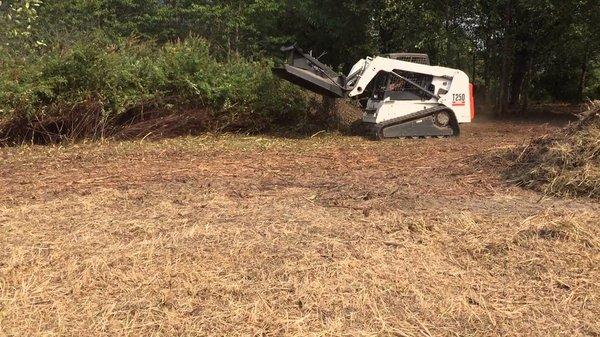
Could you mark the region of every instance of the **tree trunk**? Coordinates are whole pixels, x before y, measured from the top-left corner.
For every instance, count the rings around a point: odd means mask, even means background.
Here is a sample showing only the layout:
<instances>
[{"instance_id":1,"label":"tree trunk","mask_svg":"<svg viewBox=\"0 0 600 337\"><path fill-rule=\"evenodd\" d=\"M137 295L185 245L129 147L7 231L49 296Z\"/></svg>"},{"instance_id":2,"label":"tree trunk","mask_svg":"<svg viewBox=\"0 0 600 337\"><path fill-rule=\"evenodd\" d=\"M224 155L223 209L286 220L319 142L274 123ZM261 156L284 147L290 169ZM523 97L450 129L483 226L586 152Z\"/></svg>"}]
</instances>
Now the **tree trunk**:
<instances>
[{"instance_id":1,"label":"tree trunk","mask_svg":"<svg viewBox=\"0 0 600 337\"><path fill-rule=\"evenodd\" d=\"M509 72L512 55L512 46L513 42L512 33L512 1L510 0L506 4L505 21L505 34L503 44L503 48L501 72L500 91L496 106L496 114L500 116L504 116L508 113L509 91L510 84L508 72Z\"/></svg>"},{"instance_id":2,"label":"tree trunk","mask_svg":"<svg viewBox=\"0 0 600 337\"><path fill-rule=\"evenodd\" d=\"M235 33L235 51L236 57L240 57L239 45L240 47L240 24L239 20L240 19L236 20ZM238 2L238 11L239 15L242 15L243 11L242 4L242 2Z\"/></svg>"},{"instance_id":3,"label":"tree trunk","mask_svg":"<svg viewBox=\"0 0 600 337\"><path fill-rule=\"evenodd\" d=\"M472 59L472 70L471 79L471 83L475 84L476 80L476 62L477 58L476 57L477 55L475 47L473 50Z\"/></svg>"},{"instance_id":4,"label":"tree trunk","mask_svg":"<svg viewBox=\"0 0 600 337\"><path fill-rule=\"evenodd\" d=\"M491 54L490 50L491 48L490 43L488 38L486 42L485 52L484 57L484 72L483 74L485 90L485 100L486 104L493 102L492 93L491 82L492 78L491 59Z\"/></svg>"},{"instance_id":5,"label":"tree trunk","mask_svg":"<svg viewBox=\"0 0 600 337\"><path fill-rule=\"evenodd\" d=\"M445 53L445 60L450 60L450 47L451 43L450 38L450 25L451 15L450 10L451 6L450 1L446 2L445 24L445 36L446 40Z\"/></svg>"},{"instance_id":6,"label":"tree trunk","mask_svg":"<svg viewBox=\"0 0 600 337\"><path fill-rule=\"evenodd\" d=\"M521 47L523 48L517 52L515 56L512 77L511 92L509 100L509 104L511 107L515 107L521 102L521 98L523 90L525 78L528 69L529 61L529 55L525 47ZM527 41L520 41L526 45Z\"/></svg>"},{"instance_id":7,"label":"tree trunk","mask_svg":"<svg viewBox=\"0 0 600 337\"><path fill-rule=\"evenodd\" d=\"M229 33L229 29L227 29L227 60L230 61L231 59L231 34Z\"/></svg>"},{"instance_id":8,"label":"tree trunk","mask_svg":"<svg viewBox=\"0 0 600 337\"><path fill-rule=\"evenodd\" d=\"M490 86L490 80L491 76L489 74L489 56L485 56L484 63L484 72L483 74L484 92L486 104L488 101L489 103L491 91Z\"/></svg>"},{"instance_id":9,"label":"tree trunk","mask_svg":"<svg viewBox=\"0 0 600 337\"><path fill-rule=\"evenodd\" d=\"M583 96L584 89L585 90L588 73L589 65L589 60L590 48L588 47L587 46L586 51L584 56L584 60L581 66L581 72L578 90L578 98L579 102L583 101L584 97Z\"/></svg>"},{"instance_id":10,"label":"tree trunk","mask_svg":"<svg viewBox=\"0 0 600 337\"><path fill-rule=\"evenodd\" d=\"M531 84L531 80L533 73L533 66L534 62L532 57L530 57L529 60L522 89L521 106L520 111L523 115L527 114L528 107L529 103L529 88Z\"/></svg>"}]
</instances>

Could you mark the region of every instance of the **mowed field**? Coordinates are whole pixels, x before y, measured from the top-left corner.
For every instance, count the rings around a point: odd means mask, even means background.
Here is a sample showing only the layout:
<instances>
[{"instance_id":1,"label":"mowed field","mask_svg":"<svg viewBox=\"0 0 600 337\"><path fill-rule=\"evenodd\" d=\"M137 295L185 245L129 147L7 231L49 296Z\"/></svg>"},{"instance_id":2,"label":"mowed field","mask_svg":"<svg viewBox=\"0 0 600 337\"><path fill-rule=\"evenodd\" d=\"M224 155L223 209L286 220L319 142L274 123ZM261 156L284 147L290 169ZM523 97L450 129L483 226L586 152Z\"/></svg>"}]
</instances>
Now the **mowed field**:
<instances>
[{"instance_id":1,"label":"mowed field","mask_svg":"<svg viewBox=\"0 0 600 337\"><path fill-rule=\"evenodd\" d=\"M501 175L507 164L499 154L538 135L557 130L555 125L506 122L483 122L463 127L460 139L395 140L375 142L356 137L325 135L302 139L230 135L181 138L157 141L111 142L56 146L0 148L0 336L600 336L600 207L597 200L552 198L511 185Z\"/></svg>"}]
</instances>

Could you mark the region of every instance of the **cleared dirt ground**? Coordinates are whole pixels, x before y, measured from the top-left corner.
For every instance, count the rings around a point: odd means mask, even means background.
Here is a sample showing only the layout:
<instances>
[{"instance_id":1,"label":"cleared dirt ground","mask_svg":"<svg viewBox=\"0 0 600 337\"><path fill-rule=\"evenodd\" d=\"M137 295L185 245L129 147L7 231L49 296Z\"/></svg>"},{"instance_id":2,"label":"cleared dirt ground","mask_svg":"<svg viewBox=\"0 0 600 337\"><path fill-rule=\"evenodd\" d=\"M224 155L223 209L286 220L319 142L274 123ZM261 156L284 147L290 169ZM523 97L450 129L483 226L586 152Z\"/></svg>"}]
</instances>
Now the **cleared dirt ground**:
<instances>
[{"instance_id":1,"label":"cleared dirt ground","mask_svg":"<svg viewBox=\"0 0 600 337\"><path fill-rule=\"evenodd\" d=\"M358 138L322 135L311 139L293 139L232 136L183 138L153 142L90 143L60 147L19 147L0 150L0 336L277 336L281 335L412 336L600 336L600 207L597 200L551 198L512 186L500 176L506 164L497 154L534 136L554 130L556 126L527 123L483 122L465 127L461 138L446 140L400 140L373 142Z\"/></svg>"}]
</instances>

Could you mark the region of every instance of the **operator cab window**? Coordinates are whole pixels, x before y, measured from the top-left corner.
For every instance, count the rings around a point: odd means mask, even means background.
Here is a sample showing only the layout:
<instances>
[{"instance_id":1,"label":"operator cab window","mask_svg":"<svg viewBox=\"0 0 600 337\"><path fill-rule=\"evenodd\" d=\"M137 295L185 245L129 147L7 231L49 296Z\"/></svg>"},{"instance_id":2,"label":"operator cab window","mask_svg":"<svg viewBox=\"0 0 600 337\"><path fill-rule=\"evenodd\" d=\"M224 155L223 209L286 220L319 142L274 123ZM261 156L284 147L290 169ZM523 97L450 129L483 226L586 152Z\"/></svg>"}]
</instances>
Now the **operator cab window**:
<instances>
[{"instance_id":1,"label":"operator cab window","mask_svg":"<svg viewBox=\"0 0 600 337\"><path fill-rule=\"evenodd\" d=\"M389 98L392 100L427 100L430 98L416 87L399 77L392 74L388 74L387 79L387 85L384 98ZM409 72L395 70L395 72L425 88L429 88L432 81L432 76Z\"/></svg>"}]
</instances>

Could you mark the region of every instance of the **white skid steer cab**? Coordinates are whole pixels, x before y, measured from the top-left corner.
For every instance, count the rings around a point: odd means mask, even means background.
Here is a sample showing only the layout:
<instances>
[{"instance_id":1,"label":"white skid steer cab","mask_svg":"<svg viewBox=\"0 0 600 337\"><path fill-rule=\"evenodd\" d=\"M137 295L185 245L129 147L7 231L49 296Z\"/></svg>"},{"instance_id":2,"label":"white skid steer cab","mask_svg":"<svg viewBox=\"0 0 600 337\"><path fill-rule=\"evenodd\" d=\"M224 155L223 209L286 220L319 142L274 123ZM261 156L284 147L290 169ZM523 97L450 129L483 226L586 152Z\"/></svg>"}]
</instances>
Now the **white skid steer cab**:
<instances>
[{"instance_id":1,"label":"white skid steer cab","mask_svg":"<svg viewBox=\"0 0 600 337\"><path fill-rule=\"evenodd\" d=\"M364 109L363 122L368 135L377 139L407 137L443 137L458 136L460 131L459 123L470 123L475 115L473 92L473 87L465 73L460 70L430 65L428 56L424 54L400 53L379 57L362 59L355 64L347 76L338 74L315 58L295 46L281 48L289 54L287 63L272 70L276 75L293 83L321 95L336 98L348 97L358 99Z\"/></svg>"}]
</instances>

